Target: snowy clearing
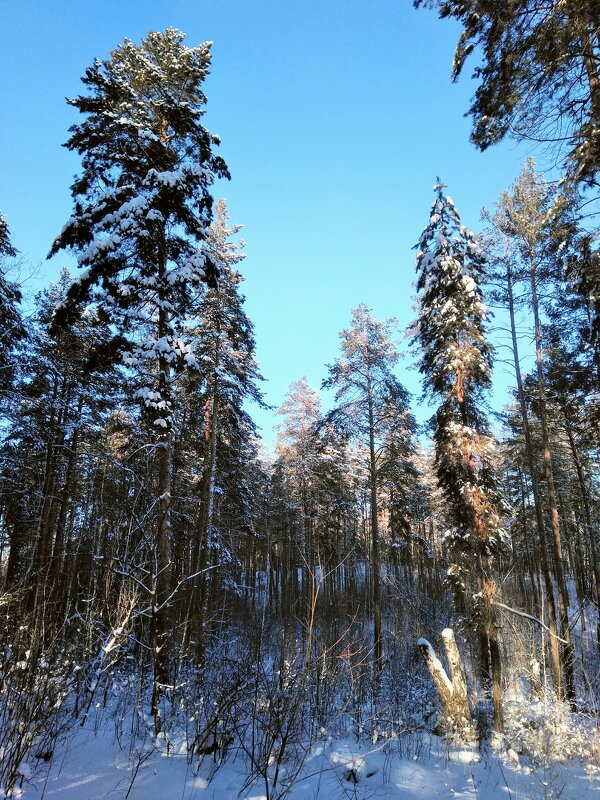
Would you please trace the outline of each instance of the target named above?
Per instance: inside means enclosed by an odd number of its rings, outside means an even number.
[[[93,720],[84,729],[77,727],[53,754],[48,767],[40,760],[30,784],[15,790],[14,797],[23,800],[96,800],[113,799],[164,800],[169,797],[184,800],[267,800],[284,796],[317,800],[333,798],[376,798],[380,800],[431,800],[445,798],[491,800],[579,799],[600,797],[600,772],[574,763],[548,762],[535,767],[521,765],[514,750],[499,755],[488,749],[483,752],[450,748],[443,739],[426,733],[413,734],[372,744],[349,738],[336,740],[325,738],[306,752],[297,753],[285,762],[278,787],[269,786],[269,795],[260,781],[247,785],[249,769],[247,757],[241,752],[230,752],[226,762],[219,766],[210,756],[189,762],[185,741],[171,742],[149,736],[144,742],[123,734],[116,735],[114,725],[105,719],[94,726]],[[287,769],[298,776],[288,791],[286,785]],[[29,765],[23,765],[26,776],[30,771]]]

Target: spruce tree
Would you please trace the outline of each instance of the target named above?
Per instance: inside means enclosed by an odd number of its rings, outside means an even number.
[[[152,31],[138,46],[126,39],[105,62],[95,61],[82,79],[88,93],[69,101],[86,119],[73,127],[66,146],[81,155],[83,171],[71,186],[75,211],[52,246],[50,256],[66,248],[74,252],[82,271],[70,290],[65,304],[56,312],[55,326],[72,322],[82,305],[96,302],[117,330],[112,349],[119,352],[136,377],[136,396],[141,400],[149,431],[148,436],[155,449],[156,494],[153,545],[149,560],[152,576],[151,652],[154,658],[154,686],[152,708],[157,732],[161,726],[158,700],[170,683],[167,639],[170,634],[172,446],[176,377],[194,361],[190,346],[181,334],[194,289],[204,282],[215,284],[216,268],[203,247],[212,215],[211,187],[216,177],[229,177],[225,163],[212,152],[218,141],[201,123],[206,99],[201,87],[210,67],[210,43],[187,49],[182,32],[171,28],[162,33]]]
[[[503,504],[496,487],[493,465],[494,446],[482,406],[484,392],[491,384],[492,348],[487,338],[488,312],[484,304],[480,285],[483,269],[483,255],[476,237],[462,223],[455,205],[438,179],[428,224],[419,240],[416,261],[418,300],[418,319],[415,325],[413,340],[421,349],[419,366],[425,392],[441,404],[431,420],[435,445],[437,479],[446,499],[451,526],[446,538],[451,564],[448,575],[460,609],[465,609],[471,592],[478,621],[477,628],[480,647],[480,664],[484,676],[491,665],[496,729],[502,730],[500,655],[496,629],[494,599],[497,592],[490,560],[501,544]]]
[[[196,575],[188,611],[197,615],[197,600],[202,596],[209,577],[204,573],[209,556],[219,545],[215,524],[215,491],[223,476],[222,470],[233,469],[234,452],[245,463],[250,444],[240,439],[253,439],[256,434],[254,425],[243,407],[248,399],[265,408],[259,384],[262,380],[255,357],[255,342],[253,325],[244,308],[245,299],[240,289],[244,277],[236,267],[245,257],[243,250],[244,242],[235,239],[242,226],[229,224],[226,200],[220,198],[215,207],[215,218],[208,231],[205,248],[219,275],[218,285],[206,288],[196,298],[191,310],[193,315],[185,333],[191,345],[191,357],[199,368],[189,375],[184,385],[190,396],[186,399],[188,419],[198,418],[198,403],[201,410],[200,458],[202,466],[199,503],[194,536],[194,553],[191,571]],[[196,651],[202,658],[203,646],[200,626]],[[243,494],[243,482],[238,488],[238,495]],[[224,457],[226,451],[231,458]]]

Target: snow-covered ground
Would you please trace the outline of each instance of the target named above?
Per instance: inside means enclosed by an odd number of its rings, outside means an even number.
[[[145,741],[133,741],[125,732],[116,737],[114,724],[105,718],[72,731],[47,761],[31,762],[22,769],[29,779],[14,795],[22,800],[137,800],[273,800],[282,796],[311,800],[330,800],[348,798],[382,800],[434,800],[441,798],[492,800],[503,798],[510,800],[589,800],[600,796],[600,772],[571,760],[561,763],[555,760],[528,764],[512,750],[495,753],[490,747],[483,752],[450,748],[444,740],[428,733],[419,732],[373,743],[349,738],[333,740],[325,737],[309,750],[295,748],[285,762],[276,787],[269,786],[269,795],[261,779],[248,786],[249,756],[230,749],[226,762],[217,767],[211,756],[189,763],[186,745],[147,736]],[[295,776],[291,790],[285,795],[286,779],[290,773]]]
[[[581,687],[580,713],[572,713],[566,705],[555,702],[552,691],[534,692],[521,659],[516,656],[506,664],[504,704],[506,734],[481,747],[461,748],[432,733],[439,721],[429,676],[416,674],[383,683],[375,705],[366,674],[364,687],[358,678],[349,689],[335,672],[329,696],[325,681],[320,687],[320,708],[303,682],[304,673],[291,671],[283,686],[272,657],[246,684],[238,675],[242,662],[207,660],[215,669],[204,677],[212,693],[181,694],[178,704],[165,705],[162,719],[181,735],[154,737],[154,721],[140,709],[149,709],[148,697],[131,676],[116,672],[101,693],[93,682],[87,701],[79,697],[77,719],[69,697],[44,727],[47,734],[35,738],[12,797],[25,800],[247,800],[453,800],[600,800],[600,747],[597,678],[590,680],[587,692]],[[588,675],[598,675],[594,626],[590,623],[585,631],[575,630]],[[477,726],[487,731],[492,716],[488,701],[474,690],[469,697]],[[227,752],[190,757],[190,742],[206,752],[217,735]],[[4,746],[17,743],[18,736],[5,738]],[[286,742],[279,769],[274,762]],[[317,718],[330,728],[319,731]],[[312,744],[302,744],[312,735]]]

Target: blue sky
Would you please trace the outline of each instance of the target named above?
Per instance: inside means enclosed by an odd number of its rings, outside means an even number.
[[[490,205],[515,178],[528,151],[509,143],[480,154],[469,144],[469,120],[464,118],[474,87],[467,75],[456,86],[449,81],[457,27],[425,10],[415,11],[408,0],[302,0],[170,0],[60,0],[0,0],[0,203],[23,259],[40,270],[25,286],[33,290],[47,284],[69,260],[64,254],[45,262],[50,244],[71,213],[70,184],[79,160],[60,146],[77,114],[64,100],[81,92],[80,77],[95,57],[104,58],[125,36],[137,42],[149,31],[174,26],[185,32],[190,47],[208,39],[214,42],[212,72],[206,84],[208,99],[206,126],[222,138],[221,153],[229,165],[233,180],[219,185],[216,193],[227,198],[232,222],[244,224],[247,258],[242,265],[248,312],[254,323],[267,401],[279,406],[289,383],[305,375],[317,388],[338,351],[338,332],[349,324],[351,309],[364,301],[378,318],[396,316],[404,327],[412,318],[413,246],[427,220],[435,175],[441,175],[467,226],[478,229],[480,208]],[[399,374],[410,390],[419,393],[418,373],[402,368]],[[503,405],[507,378],[499,367],[495,405]],[[254,415],[270,441],[273,415],[261,412]]]

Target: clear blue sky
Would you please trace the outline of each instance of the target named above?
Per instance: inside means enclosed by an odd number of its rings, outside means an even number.
[[[514,179],[527,152],[508,143],[481,155],[469,143],[469,120],[463,117],[474,88],[467,75],[457,86],[449,82],[457,27],[424,10],[415,11],[409,0],[142,0],[0,0],[0,205],[12,229],[14,243],[26,260],[41,269],[29,288],[40,289],[69,261],[64,255],[45,261],[50,244],[71,213],[70,184],[79,160],[60,146],[77,114],[63,99],[81,93],[80,77],[95,57],[104,58],[125,36],[137,42],[150,31],[173,26],[185,31],[190,47],[208,39],[214,42],[212,72],[207,82],[207,128],[222,135],[221,150],[233,177],[216,191],[227,198],[232,222],[244,224],[247,258],[242,265],[248,312],[256,327],[257,353],[265,378],[266,401],[279,406],[289,383],[305,374],[317,388],[338,351],[338,331],[348,326],[351,309],[364,301],[378,318],[397,316],[404,327],[412,318],[413,246],[427,220],[435,176],[440,174],[467,225],[477,230],[481,206],[489,206]],[[412,391],[419,392],[418,374],[401,370],[400,376]],[[269,442],[272,414],[254,414]]]

